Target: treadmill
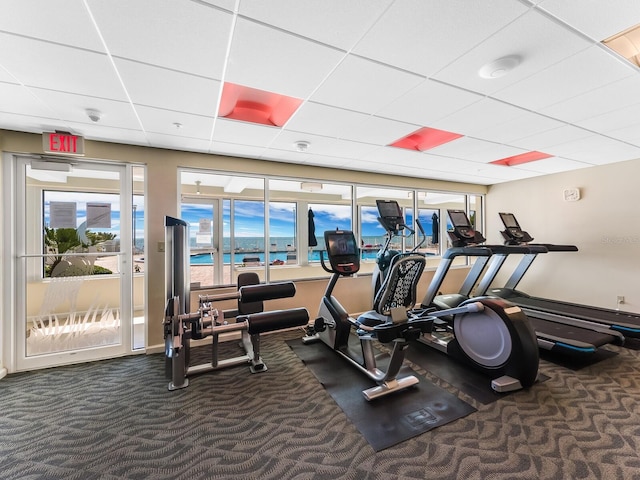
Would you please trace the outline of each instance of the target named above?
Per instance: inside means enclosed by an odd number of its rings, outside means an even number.
[[[527,313],[545,317],[558,322],[584,326],[588,328],[594,326],[632,338],[640,338],[640,315],[634,313],[560,301],[531,296],[515,289],[539,253],[546,253],[542,251],[535,251],[524,256],[506,283],[503,288],[489,288],[505,259],[498,256],[492,263],[478,286],[477,295],[488,294],[506,299],[520,306]],[[533,239],[527,232],[523,231],[514,215],[510,213],[500,213],[500,217],[506,229],[501,232],[507,243],[514,244],[526,244],[535,249],[535,244],[530,243]],[[576,246],[570,245],[539,244],[548,252],[565,252],[578,250]]]
[[[438,309],[452,308],[468,298],[489,260],[492,259],[487,271],[495,264],[494,259],[506,258],[509,254],[521,254],[525,257],[546,251],[546,247],[541,245],[478,245],[486,240],[480,232],[474,230],[464,210],[448,210],[449,217],[453,225],[453,231],[448,232],[453,246],[445,252],[421,303],[423,308],[434,307]],[[577,323],[571,325],[558,323],[545,316],[520,307],[524,311],[536,333],[539,349],[574,355],[589,355],[595,353],[599,347],[609,344],[621,345],[624,341],[624,336],[618,332],[609,331],[599,326],[586,328]],[[467,256],[478,257],[463,283],[458,293],[446,295],[438,294],[446,275],[456,256]],[[487,290],[480,292],[479,289],[486,277],[486,273],[475,292],[475,296],[483,296]],[[510,297],[504,299],[511,301]]]

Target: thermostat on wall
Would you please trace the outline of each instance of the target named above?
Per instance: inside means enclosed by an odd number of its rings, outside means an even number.
[[[578,188],[568,188],[564,190],[563,195],[565,201],[578,201],[580,198],[580,189]]]

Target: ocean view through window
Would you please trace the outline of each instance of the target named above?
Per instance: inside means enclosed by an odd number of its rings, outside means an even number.
[[[378,250],[385,240],[385,232],[377,218],[376,199],[397,199],[402,208],[407,224],[415,228],[414,212],[418,212],[427,240],[420,251],[427,255],[438,256],[446,245],[441,245],[441,214],[448,208],[463,208],[468,202],[468,195],[427,192],[376,186],[355,185],[260,177],[243,176],[185,169],[181,171],[181,218],[188,223],[191,260],[191,280],[195,287],[206,287],[232,285],[240,272],[250,270],[257,273],[262,282],[327,277],[320,265],[320,253],[324,248],[324,232],[328,230],[353,230],[360,244],[362,261],[361,275],[372,272]],[[395,248],[410,249],[417,243],[415,237],[408,233]]]

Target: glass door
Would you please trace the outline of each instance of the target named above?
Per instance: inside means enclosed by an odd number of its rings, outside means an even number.
[[[132,289],[133,263],[131,167],[117,164],[55,159],[47,160],[18,157],[16,164],[16,256],[17,296],[15,333],[16,337],[16,368],[23,370],[108,358],[132,352]]]

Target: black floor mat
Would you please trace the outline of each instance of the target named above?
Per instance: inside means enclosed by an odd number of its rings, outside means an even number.
[[[406,358],[430,373],[436,376],[483,404],[489,404],[513,392],[505,392],[501,393],[494,391],[491,387],[491,377],[472,369],[469,365],[464,364],[429,346],[417,342],[407,350]],[[546,381],[548,377],[539,373],[538,381]]]
[[[474,412],[475,408],[420,376],[405,366],[399,374],[399,378],[412,374],[419,378],[420,383],[413,387],[367,402],[361,391],[376,385],[368,377],[340,357],[325,344],[321,342],[306,345],[297,339],[286,342],[310,370],[361,433],[375,451],[380,451]]]

